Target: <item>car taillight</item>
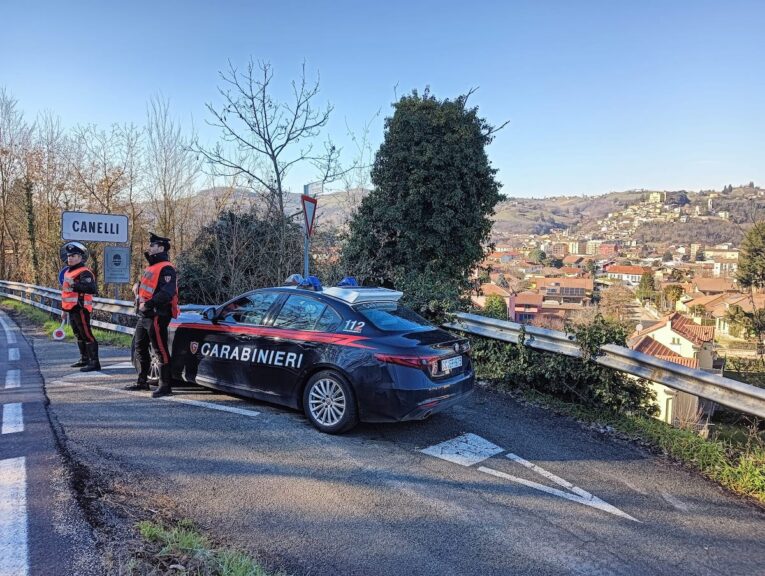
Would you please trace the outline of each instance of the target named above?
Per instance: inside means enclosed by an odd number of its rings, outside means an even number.
[[[438,360],[438,356],[411,356],[395,355],[378,353],[374,356],[379,360],[383,362],[396,364],[404,366],[425,369],[435,363],[437,367]]]
[[[440,356],[408,356],[384,354],[379,353],[374,355],[380,361],[399,365],[427,370],[430,375],[436,377],[447,373],[440,370],[440,360],[444,357]]]

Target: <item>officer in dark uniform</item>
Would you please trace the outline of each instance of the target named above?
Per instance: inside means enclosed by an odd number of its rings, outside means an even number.
[[[141,370],[136,383],[125,388],[129,390],[149,390],[148,379],[150,363],[149,345],[160,361],[160,374],[159,387],[151,394],[155,398],[172,394],[171,387],[171,376],[167,329],[172,318],[178,315],[177,275],[174,267],[169,260],[170,239],[151,234],[149,248],[144,254],[148,262],[140,281],[134,285],[133,290],[138,300],[138,314],[139,318],[134,337],[136,356]]]
[[[79,347],[80,359],[70,366],[80,368],[82,372],[96,371],[101,369],[98,353],[98,343],[93,334],[90,324],[93,305],[93,296],[97,290],[96,279],[92,272],[84,263],[88,257],[88,252],[85,246],[78,242],[69,242],[62,248],[61,253],[66,259],[68,267],[64,272],[62,286],[62,309],[64,313],[68,313],[71,325]]]

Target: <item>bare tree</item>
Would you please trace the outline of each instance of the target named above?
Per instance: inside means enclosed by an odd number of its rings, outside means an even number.
[[[23,228],[20,223],[25,221],[20,210],[23,205],[23,187],[15,184],[26,176],[26,161],[31,150],[33,127],[24,120],[23,114],[17,107],[17,101],[4,88],[0,88],[0,275],[4,278],[12,278],[19,273],[20,243],[23,233]],[[7,255],[12,255],[12,259],[8,260]]]
[[[180,124],[170,116],[169,101],[155,96],[150,102],[147,113],[147,131],[146,164],[148,172],[148,192],[151,208],[151,214],[157,229],[162,235],[171,237],[179,250],[183,250],[188,236],[188,222],[195,209],[195,204],[192,197],[193,188],[202,165],[196,154],[189,149],[190,142],[183,136]]]
[[[40,276],[45,284],[52,282],[62,264],[59,256],[61,215],[64,203],[64,196],[67,186],[67,147],[69,141],[58,118],[49,113],[44,113],[37,119],[34,145],[39,154],[39,167],[35,184],[37,200],[36,207],[37,228],[36,235],[40,253]]]
[[[276,230],[279,240],[278,249],[273,256],[277,261],[277,268],[282,276],[287,274],[287,222],[281,216],[285,214],[285,179],[291,168],[302,162],[315,160],[320,156],[312,154],[312,141],[326,124],[332,111],[332,105],[319,109],[315,105],[319,90],[319,79],[311,83],[306,77],[305,63],[297,80],[292,82],[292,97],[289,102],[280,102],[272,96],[273,69],[268,62],[254,62],[251,58],[245,70],[240,71],[230,63],[227,71],[220,73],[222,84],[218,89],[224,103],[220,109],[208,103],[207,107],[213,119],[210,124],[221,130],[223,142],[210,149],[198,145],[194,146],[210,163],[217,175],[244,177],[254,190],[263,194],[266,201],[266,213],[279,215],[273,221],[279,223]]]

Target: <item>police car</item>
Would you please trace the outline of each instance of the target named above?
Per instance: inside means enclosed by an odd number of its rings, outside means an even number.
[[[469,342],[434,326],[399,303],[402,292],[381,288],[346,286],[309,289],[298,287],[279,287],[253,290],[219,306],[193,310],[186,309],[168,326],[173,378],[241,396],[254,398],[303,410],[311,423],[322,432],[338,433],[348,430],[360,422],[377,422],[421,420],[464,400],[473,391],[474,379]]]

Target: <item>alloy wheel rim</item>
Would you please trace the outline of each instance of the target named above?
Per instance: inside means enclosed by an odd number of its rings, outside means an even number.
[[[148,378],[150,380],[159,380],[160,374],[160,366],[159,357],[155,354],[154,350],[150,348],[150,364]]]
[[[314,419],[322,425],[327,426],[332,426],[337,424],[341,420],[345,413],[346,409],[346,400],[345,395],[339,383],[331,379],[321,379],[314,384],[309,393],[309,410]]]

